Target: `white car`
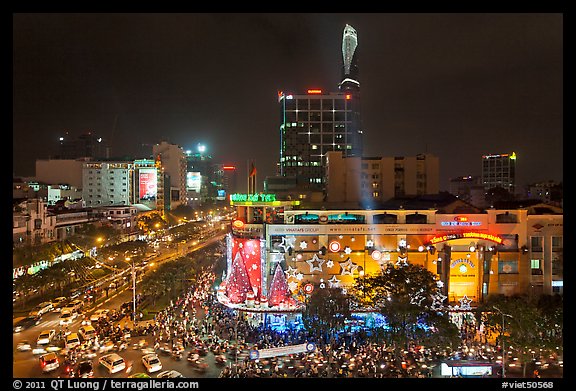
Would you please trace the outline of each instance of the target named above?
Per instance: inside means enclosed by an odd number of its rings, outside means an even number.
[[[46,345],[50,343],[55,334],[55,329],[50,329],[52,330],[45,330],[41,332],[37,340],[37,344],[40,345]]]
[[[142,362],[149,374],[150,373],[162,370],[162,364],[160,360],[156,354],[147,354],[142,357]]]
[[[109,309],[100,309],[96,311],[90,316],[90,321],[92,322],[96,322],[107,315],[110,311]]]
[[[175,370],[166,370],[168,371],[163,371],[158,373],[156,377],[159,378],[184,378],[184,376],[179,372]]]
[[[45,302],[38,304],[31,312],[30,310],[29,316],[34,316],[34,317],[43,315],[44,314],[53,310],[54,308],[52,303],[50,302]]]
[[[62,326],[69,325],[76,319],[77,315],[77,313],[72,311],[63,310],[59,318],[59,324]]]
[[[116,353],[112,353],[99,357],[99,363],[108,369],[109,373],[112,374],[124,370],[126,366],[125,360],[119,355]]]
[[[23,341],[18,342],[17,347],[17,351],[29,351],[32,349],[31,346],[30,342],[26,340],[21,340]]]

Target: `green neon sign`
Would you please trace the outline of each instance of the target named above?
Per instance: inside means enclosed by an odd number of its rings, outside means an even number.
[[[241,194],[238,193],[229,195],[232,202],[276,202],[276,194]]]

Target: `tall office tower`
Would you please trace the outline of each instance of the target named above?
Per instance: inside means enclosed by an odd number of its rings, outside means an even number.
[[[362,144],[361,140],[362,132],[358,125],[355,101],[355,96],[348,92],[342,92],[323,94],[321,90],[315,89],[309,89],[306,94],[296,94],[279,92],[278,100],[280,105],[280,177],[296,177],[298,186],[306,189],[317,190],[323,190],[325,185],[325,175],[326,153],[330,151],[341,151],[345,157],[352,156],[362,156]]]
[[[101,159],[108,158],[108,149],[103,141],[102,137],[98,137],[92,134],[93,133],[89,131],[75,138],[70,137],[67,132],[65,137],[60,137],[59,142],[59,159],[73,159],[89,157],[95,159]]]
[[[516,161],[516,155],[513,151],[511,154],[503,154],[483,155],[482,171],[482,184],[486,190],[497,187],[503,188],[513,195],[515,194]]]
[[[165,173],[170,177],[170,190],[166,197],[169,195],[170,204],[170,208],[173,209],[182,204],[186,204],[186,179],[187,165],[186,156],[182,147],[163,141],[159,144],[153,145],[153,156],[160,156]]]
[[[342,44],[343,66],[343,75],[342,80],[339,85],[339,89],[342,91],[359,91],[360,85],[358,71],[358,57],[356,51],[358,45],[357,32],[352,26],[346,24],[343,34]]]

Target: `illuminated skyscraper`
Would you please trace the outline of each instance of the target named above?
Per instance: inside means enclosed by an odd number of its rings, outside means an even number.
[[[325,183],[325,175],[326,153],[330,151],[341,151],[344,156],[362,156],[362,132],[358,126],[356,107],[353,94],[341,92],[327,94],[323,94],[321,90],[308,90],[307,94],[295,94],[279,92],[280,113],[281,117],[280,126],[280,176],[287,177],[296,177],[299,186],[312,190],[323,190]]]
[[[503,188],[511,194],[515,194],[515,180],[516,176],[515,172],[516,164],[516,155],[513,151],[511,154],[499,154],[483,155],[482,173],[482,184],[486,190],[497,187]]]
[[[358,72],[358,62],[356,50],[358,45],[357,32],[352,26],[346,24],[343,34],[342,46],[343,64],[343,75],[341,83],[339,85],[339,89],[342,91],[358,91],[360,87]]]

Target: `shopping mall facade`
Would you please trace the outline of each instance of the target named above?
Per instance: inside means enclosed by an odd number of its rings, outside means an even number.
[[[473,308],[492,294],[542,294],[563,293],[563,217],[561,209],[536,207],[513,209],[498,209],[476,210],[472,213],[451,213],[457,210],[466,210],[458,206],[461,201],[443,208],[377,210],[302,208],[298,201],[277,201],[273,195],[245,195],[233,198],[231,204],[237,208],[237,217],[228,236],[227,277],[237,274],[240,264],[246,272],[252,291],[232,301],[228,298],[226,280],[220,287],[218,296],[220,301],[231,307],[249,311],[264,312],[298,311],[298,306],[267,303],[276,270],[279,266],[285,277],[285,283],[293,294],[329,287],[349,288],[357,278],[379,272],[388,265],[417,264],[437,275],[443,283],[443,293],[447,298],[445,304],[457,306],[464,298]]]

